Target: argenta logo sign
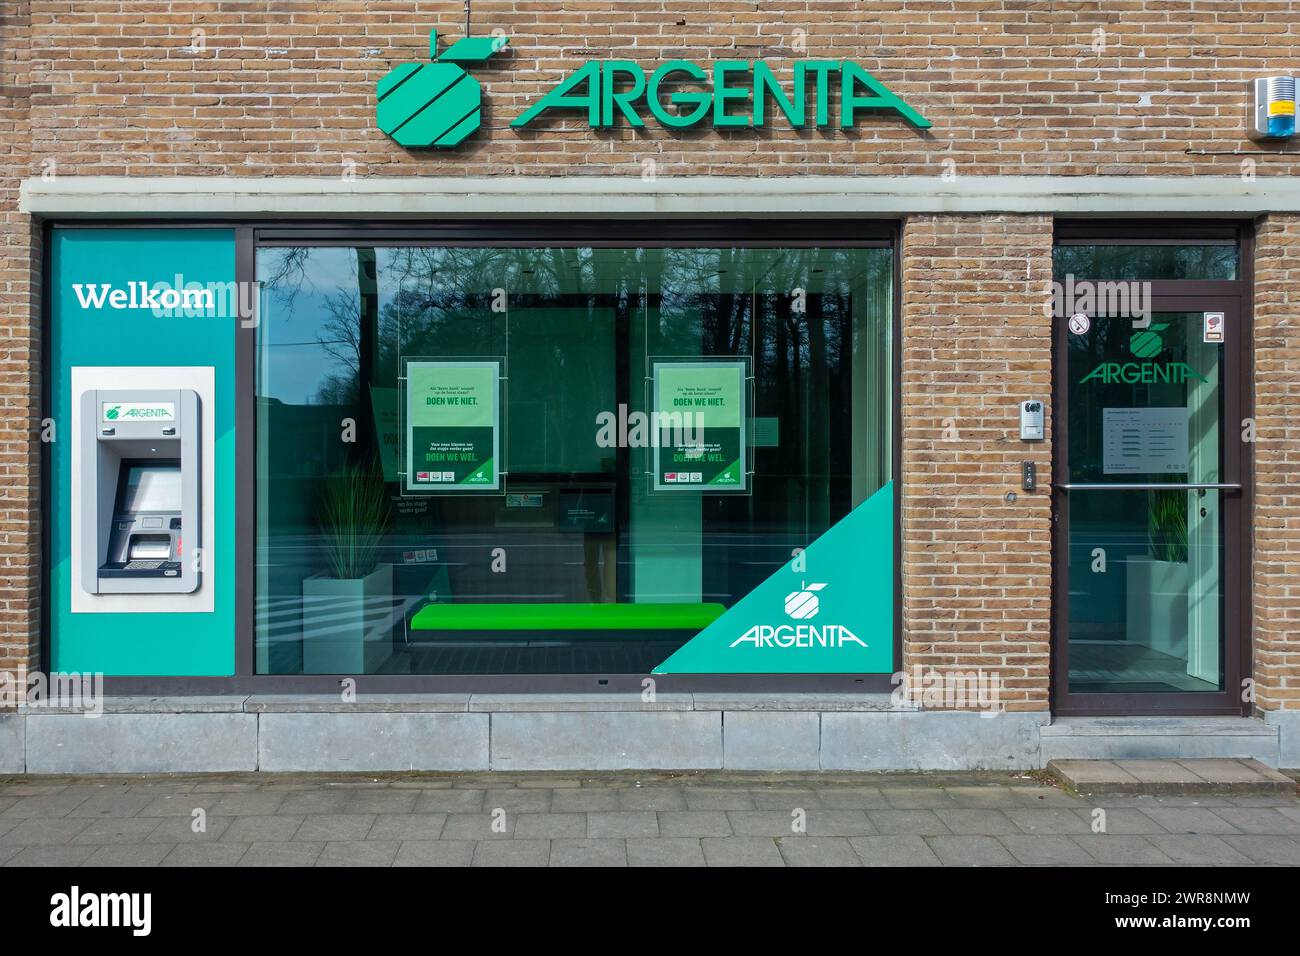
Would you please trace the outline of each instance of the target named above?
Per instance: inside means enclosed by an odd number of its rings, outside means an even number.
[[[1165,383],[1182,384],[1191,379],[1206,381],[1204,377],[1185,362],[1130,361],[1126,362],[1102,362],[1080,380],[1080,385],[1094,379],[1107,384],[1148,384]],[[1170,323],[1156,323],[1147,328],[1135,329],[1131,334],[1128,345],[1130,353],[1137,359],[1150,359],[1159,355],[1165,348],[1163,333]]]
[[[511,127],[525,127],[552,111],[575,112],[593,129],[618,126],[645,127],[647,115],[662,126],[679,129],[708,124],[716,128],[764,128],[779,120],[795,128],[854,127],[865,112],[894,113],[919,130],[933,125],[861,66],[851,61],[799,60],[792,65],[793,80],[784,85],[767,61],[723,60],[704,66],[688,60],[668,60],[649,72],[637,63],[625,60],[595,60],[584,63],[512,121]],[[405,147],[454,147],[480,126],[481,87],[460,65],[485,61],[509,42],[504,36],[463,39],[438,56],[435,33],[430,33],[430,63],[403,63],[381,79],[377,87],[379,128]]]
[[[173,403],[146,404],[142,403],[118,403],[103,405],[103,422],[157,420],[175,420],[175,407]]]
[[[377,85],[377,125],[402,146],[453,148],[480,127],[482,87],[462,66],[485,61],[508,44],[508,38],[501,36],[465,38],[454,44],[440,56],[437,51],[437,30],[430,32],[430,63],[404,62],[384,76]]]

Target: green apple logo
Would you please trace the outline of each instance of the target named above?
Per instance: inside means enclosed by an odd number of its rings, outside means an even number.
[[[1130,335],[1129,350],[1136,358],[1150,358],[1160,353],[1163,348],[1163,339],[1160,333],[1169,326],[1167,322],[1153,325],[1146,329],[1135,331]]]
[[[437,32],[433,29],[430,33],[430,63],[409,62],[400,64],[380,79],[377,85],[377,126],[401,145],[413,148],[449,148],[457,145],[478,128],[481,122],[481,86],[460,64],[482,63],[509,43],[506,36],[468,37],[455,43],[440,56],[437,52]]]
[[[110,421],[118,419],[120,406],[113,406],[105,410],[105,419]]]

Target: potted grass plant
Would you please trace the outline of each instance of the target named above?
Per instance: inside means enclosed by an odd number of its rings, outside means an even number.
[[[1188,557],[1188,502],[1186,492],[1170,490],[1151,493],[1147,519],[1149,554],[1130,557],[1127,563],[1127,609],[1128,639],[1175,657],[1185,658],[1187,653],[1189,568]]]
[[[325,571],[303,580],[303,668],[305,673],[358,674],[374,672],[392,654],[391,613],[393,586],[392,565],[379,562],[379,549],[389,521],[389,503],[382,473],[372,465],[349,464],[323,481],[319,498],[319,536]]]

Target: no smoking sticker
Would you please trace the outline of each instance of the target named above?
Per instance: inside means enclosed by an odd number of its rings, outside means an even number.
[[[1080,335],[1085,334],[1090,328],[1091,323],[1088,316],[1081,313],[1077,313],[1068,319],[1068,328],[1073,334]]]

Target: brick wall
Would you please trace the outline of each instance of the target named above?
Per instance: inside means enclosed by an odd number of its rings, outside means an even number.
[[[0,428],[0,674],[22,674],[27,667],[38,667],[40,541],[38,503],[39,417],[39,349],[40,229],[17,211],[18,176],[30,175],[29,73],[29,3],[6,2],[0,10],[0,164],[5,172],[0,178],[0,411],[4,423]]]
[[[0,156],[0,324],[7,338],[0,401],[27,418],[35,390],[38,255],[34,226],[16,214],[16,179],[52,169],[59,175],[338,175],[354,162],[356,175],[640,174],[648,157],[659,175],[723,175],[1235,175],[1249,159],[1260,177],[1300,174],[1299,154],[1278,155],[1243,138],[1247,77],[1300,68],[1300,0],[903,0],[899,4],[856,0],[477,0],[474,33],[500,28],[512,37],[510,50],[474,70],[485,86],[485,127],[456,151],[422,152],[399,148],[374,127],[374,85],[394,64],[426,58],[430,27],[452,42],[463,34],[462,0],[299,0],[163,3],[158,0],[8,0],[0,14]],[[1050,221],[1041,217],[920,217],[907,223],[904,268],[904,603],[908,664],[999,668],[1014,708],[1041,709],[1047,702],[1049,526],[1045,491],[1004,502],[1026,449],[1014,438],[1014,403],[1027,396],[1049,396],[1049,330],[1040,307],[1049,269]],[[856,59],[935,123],[923,133],[890,116],[869,117],[853,130],[795,131],[778,121],[761,133],[662,129],[592,131],[576,119],[546,119],[521,132],[508,123],[570,70],[589,58],[620,57],[651,66],[667,58],[785,60],[801,57]],[[1274,506],[1282,518],[1259,528],[1256,611],[1265,706],[1281,706],[1286,625],[1295,623],[1294,497],[1281,491],[1288,467],[1294,476],[1298,435],[1280,417],[1288,380],[1279,374],[1259,384],[1262,443],[1260,510]],[[14,429],[0,435],[5,527],[0,542],[0,667],[35,660],[37,543],[31,507],[38,445]],[[1267,362],[1296,342],[1279,244],[1295,235],[1295,224],[1271,225],[1259,245],[1271,296],[1258,313]],[[1032,450],[1046,484],[1050,443]],[[952,417],[958,441],[940,442],[943,419]]]
[[[1047,709],[1051,594],[1050,440],[1030,445],[1019,441],[1018,402],[1051,396],[1051,318],[1044,314],[1045,291],[1051,280],[1052,219],[1044,216],[922,216],[906,221],[902,254],[902,560],[905,669],[996,672],[1000,676],[1002,700],[1009,710]],[[1020,491],[1020,461],[1034,459],[1042,478],[1037,493]]]
[[[501,29],[513,38],[509,49],[473,70],[485,87],[485,129],[457,150],[445,153],[409,152],[392,144],[374,125],[373,85],[396,63],[426,60],[430,27],[450,42],[464,34],[462,0],[294,0],[165,4],[152,0],[32,0],[33,77],[48,90],[32,97],[32,142],[35,158],[54,156],[66,172],[145,175],[336,175],[350,159],[366,174],[639,173],[642,160],[654,155],[661,174],[940,174],[947,159],[958,174],[1236,174],[1241,157],[1189,155],[1188,150],[1258,150],[1242,134],[1247,78],[1267,69],[1300,68],[1300,1],[1283,0],[903,0],[897,3],[827,0],[480,0],[472,5],[475,34]],[[665,59],[854,58],[934,122],[924,134],[888,115],[865,119],[854,131],[794,131],[777,122],[763,134],[665,130],[651,119],[644,130],[593,132],[574,119],[545,119],[523,131],[509,128],[509,122],[582,61],[608,56],[654,65]],[[1300,161],[1259,152],[1260,175],[1296,173]]]
[[[1300,419],[1300,319],[1300,215],[1272,216],[1261,223],[1257,236],[1254,340],[1255,346],[1255,414],[1257,430],[1255,447],[1254,596],[1253,610],[1254,660],[1258,706],[1264,710],[1300,709]]]

